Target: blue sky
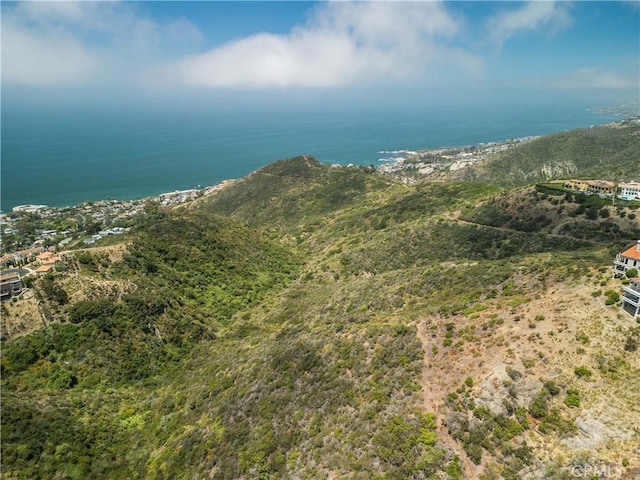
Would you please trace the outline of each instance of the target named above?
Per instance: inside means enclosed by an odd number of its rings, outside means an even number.
[[[16,103],[45,98],[71,102],[89,98],[108,98],[110,102],[127,102],[134,98],[156,103],[178,98],[260,102],[272,99],[310,99],[321,103],[326,97],[367,101],[409,101],[416,96],[461,99],[478,92],[489,95],[525,95],[529,92],[563,96],[581,95],[608,96],[637,102],[640,88],[640,1],[611,2],[432,2],[49,2],[2,2],[2,77],[3,99]]]

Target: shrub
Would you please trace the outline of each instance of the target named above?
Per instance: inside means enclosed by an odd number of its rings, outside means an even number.
[[[585,366],[579,366],[574,368],[574,374],[580,378],[590,378],[592,375],[592,371],[588,368]]]
[[[113,303],[105,299],[101,299],[96,301],[80,301],[73,305],[69,310],[69,318],[72,323],[79,323],[101,317],[107,317],[113,314],[115,307]]]
[[[579,407],[580,405],[580,396],[578,390],[574,389],[568,389],[567,391],[567,395],[564,401],[565,405],[566,405],[571,408]]]
[[[546,391],[553,396],[557,395],[560,393],[560,389],[557,385],[553,380],[547,380],[544,384],[543,386]]]
[[[522,359],[522,363],[525,368],[532,368],[535,364],[535,360],[532,358],[525,358],[527,359]]]
[[[516,381],[520,378],[522,377],[522,373],[517,370],[507,366],[506,369],[507,374],[508,374],[511,379],[511,380]]]
[[[573,434],[577,431],[577,427],[573,421],[563,419],[559,414],[558,409],[553,409],[550,413],[543,418],[539,426],[539,431],[544,434],[553,432],[557,432],[562,436]]]
[[[637,350],[640,342],[640,326],[630,330],[627,335],[624,348],[628,352],[633,352]]]
[[[635,268],[631,268],[626,271],[626,274],[627,278],[633,278],[638,276],[638,270]]]
[[[546,392],[540,392],[531,402],[529,406],[529,411],[531,415],[535,418],[540,419],[546,416],[548,412],[548,407],[547,396]]]
[[[66,389],[73,388],[78,382],[77,378],[73,373],[66,369],[60,368],[53,373],[49,379],[48,384],[50,387],[58,389]]]
[[[590,338],[583,332],[577,332],[575,337],[581,344],[586,345],[590,343]]]
[[[606,297],[605,304],[608,305],[612,305],[617,303],[620,301],[620,297],[618,293],[617,292],[612,290],[609,290],[605,292]]]

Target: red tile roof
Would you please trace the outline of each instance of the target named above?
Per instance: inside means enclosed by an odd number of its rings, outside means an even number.
[[[625,251],[621,253],[621,256],[636,260],[640,260],[640,250],[638,249],[638,245],[636,244],[631,247]]]

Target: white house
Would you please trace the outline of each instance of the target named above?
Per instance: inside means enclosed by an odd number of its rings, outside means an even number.
[[[620,191],[617,197],[627,200],[640,200],[640,182],[629,182],[627,183],[620,183],[619,186]]]
[[[622,303],[622,308],[636,319],[640,312],[640,277],[631,278],[629,285],[625,285],[623,288]]]
[[[640,241],[639,239],[635,245],[620,253],[615,257],[614,262],[613,274],[614,278],[624,276],[628,270],[634,268],[640,271]]]

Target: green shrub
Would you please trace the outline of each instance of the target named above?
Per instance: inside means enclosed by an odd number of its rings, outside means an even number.
[[[590,338],[583,332],[577,332],[575,337],[581,344],[586,345],[590,343]]]
[[[49,379],[48,384],[51,387],[57,389],[67,389],[72,388],[78,383],[78,379],[72,372],[68,370],[63,368],[59,368],[53,373]]]
[[[566,393],[567,393],[566,397],[564,401],[565,405],[566,405],[571,408],[579,407],[580,405],[580,395],[577,389],[568,389]]]
[[[620,301],[620,297],[619,293],[613,290],[607,290],[605,293],[606,298],[605,303],[607,305],[612,305],[617,303]]]
[[[627,278],[633,278],[638,276],[638,270],[635,268],[631,268],[626,271],[626,274]]]
[[[539,432],[545,434],[555,432],[563,436],[574,434],[577,430],[576,424],[572,421],[563,419],[560,415],[557,409],[554,409],[542,419],[539,425]]]
[[[577,377],[582,378],[589,379],[592,375],[592,371],[588,368],[585,366],[577,366],[579,367],[575,367],[574,372]]]
[[[540,392],[531,402],[529,406],[529,411],[531,415],[536,418],[540,419],[546,416],[548,412],[547,392]]]
[[[560,393],[560,389],[557,385],[553,380],[547,380],[544,384],[543,386],[546,391],[553,396],[555,396],[559,394]]]

